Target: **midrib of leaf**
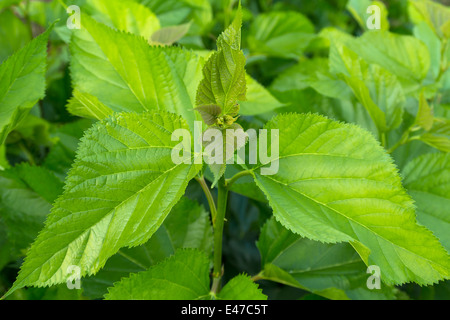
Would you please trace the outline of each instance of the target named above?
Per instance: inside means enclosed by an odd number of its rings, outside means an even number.
[[[137,266],[145,270],[148,268],[148,267],[141,264],[140,262],[126,254],[121,250],[119,250],[118,253],[119,254],[126,259]]]
[[[388,242],[394,246],[398,248],[411,253],[418,257],[427,261],[431,264],[435,264],[440,266],[446,268],[445,266],[437,262],[433,261],[403,247],[382,236],[367,226],[351,218],[331,207],[299,191],[294,189],[289,189],[295,192],[330,210],[356,224],[361,226],[378,237]],[[273,178],[269,176],[264,177],[267,178],[285,186],[289,186],[288,185]],[[333,228],[335,231],[342,232],[331,225],[328,226]],[[381,228],[384,228],[388,226],[378,226]],[[396,228],[400,228],[399,226],[395,226]],[[404,261],[400,258],[399,256],[399,260]],[[380,243],[379,242],[379,246],[382,247]],[[357,238],[353,240],[358,240]],[[395,249],[396,254],[398,255]],[[388,261],[388,265],[390,265],[389,263]],[[405,268],[407,268],[406,266],[405,264]],[[345,234],[348,236],[350,235]]]

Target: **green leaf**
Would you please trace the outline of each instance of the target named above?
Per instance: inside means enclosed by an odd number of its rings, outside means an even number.
[[[44,97],[45,83],[45,76],[47,49],[47,39],[52,28],[51,26],[48,30],[30,42],[30,43],[10,57],[0,65],[0,145],[4,143],[6,137],[28,113],[37,102]]]
[[[246,101],[240,101],[240,114],[245,115],[256,115],[266,113],[272,111],[276,109],[284,106],[284,104],[280,103],[271,93],[255,80],[251,77],[246,74],[246,82],[247,86]]]
[[[45,218],[50,211],[52,203],[62,191],[62,183],[58,180],[54,174],[44,168],[22,164],[6,170],[0,173],[0,218],[4,223],[6,227],[8,242],[12,246],[15,255],[19,255],[20,251],[25,249],[30,245],[44,225]]]
[[[137,274],[132,274],[129,278],[125,278],[115,284],[105,296],[105,300],[197,300],[209,298],[210,284],[209,273],[210,265],[208,257],[200,251],[192,249],[178,249],[175,254],[162,262],[152,267],[148,270]]]
[[[157,31],[153,34],[151,38],[151,42],[159,44],[167,45],[171,45],[178,41],[185,36],[191,27],[191,22],[176,26],[171,26],[163,28]]]
[[[105,296],[105,300],[205,300],[213,298],[224,300],[265,300],[267,297],[261,293],[256,284],[252,282],[248,276],[240,275],[234,278],[227,283],[216,297],[210,291],[210,279],[209,275],[210,265],[210,261],[204,253],[195,249],[178,249],[175,254],[162,262],[152,267],[148,270],[137,274],[132,274],[129,278],[125,278],[115,284]]]
[[[441,118],[435,118],[434,121],[433,127],[427,132],[418,137],[418,139],[430,146],[439,150],[443,152],[450,152],[450,120],[445,119]]]
[[[417,225],[412,200],[403,189],[400,178],[391,158],[369,133],[353,125],[342,124],[317,115],[305,115],[290,114],[277,116],[264,127],[270,131],[278,128],[280,138],[279,155],[263,166],[262,164],[254,168],[255,181],[265,194],[277,220],[290,230],[304,237],[328,243],[349,242],[353,245],[367,265],[378,265],[382,271],[382,280],[389,284],[399,284],[412,281],[422,284],[430,284],[449,278],[450,266],[449,256],[437,239],[425,228]],[[259,168],[273,166],[278,161],[279,171],[273,175],[262,175]]]
[[[137,36],[116,31],[102,24],[96,22],[88,16],[82,16],[83,29],[75,31],[71,44],[72,57],[71,62],[71,73],[74,85],[80,92],[97,97],[99,101],[115,112],[142,112],[148,110],[162,110],[176,113],[182,116],[191,126],[195,118],[193,110],[194,106],[195,91],[201,79],[201,59],[193,53],[178,48],[150,46],[145,40]]]
[[[67,110],[72,114],[80,117],[93,119],[100,120],[106,118],[114,113],[112,109],[106,106],[98,100],[98,98],[90,94],[81,92],[75,88],[73,91],[73,97],[69,101],[67,106]]]
[[[445,33],[446,27],[448,27],[448,21],[450,21],[450,8],[444,5],[434,1],[422,0],[409,0],[409,13],[412,21],[416,24],[418,24],[423,21],[427,23],[440,38],[447,37]]]
[[[379,7],[380,11],[380,24],[381,30],[389,30],[390,25],[388,18],[388,13],[386,7],[383,2],[378,1],[362,0],[350,0],[347,4],[347,8],[352,14],[359,24],[364,30],[368,30],[367,26],[367,22],[369,18],[374,14],[372,13],[367,13],[368,7],[375,5]]]
[[[415,37],[423,42],[427,47],[430,54],[430,71],[432,74],[434,80],[438,77],[441,70],[441,57],[442,45],[440,40],[430,27],[424,21],[415,26],[413,31]]]
[[[416,114],[415,125],[416,125],[428,131],[432,129],[434,121],[434,113],[433,108],[430,107],[423,93],[421,93],[419,101],[419,107],[417,115]]]
[[[31,39],[30,29],[10,10],[6,10],[0,13],[0,63],[2,62],[9,56],[26,45]]]
[[[210,27],[210,25],[213,21],[213,17],[211,5],[209,0],[139,0],[137,1],[149,7],[159,18],[163,27],[173,26],[178,25],[192,21],[193,24],[190,30],[189,34],[193,35],[200,34],[204,34]]]
[[[450,251],[450,235],[448,231],[450,227],[450,154],[435,153],[437,154],[427,154],[419,157],[408,163],[402,172],[402,174],[405,178],[404,184],[408,191],[415,201],[417,206],[417,217],[418,221],[430,229],[441,241],[449,253]]]
[[[0,11],[5,8],[9,6],[15,5],[19,3],[22,0],[0,0]]]
[[[230,280],[223,288],[217,296],[217,299],[222,300],[267,300],[267,296],[263,294],[261,289],[258,288],[258,285],[253,282],[250,277],[242,274],[235,277]]]
[[[207,61],[203,69],[203,79],[198,88],[196,102],[197,107],[215,105],[221,108],[221,116],[228,115],[234,117],[239,113],[239,101],[245,100],[246,94],[246,79],[245,66],[246,60],[244,54],[240,49],[241,37],[242,13],[239,9],[232,24],[220,35],[217,41],[217,51],[212,54]]]
[[[201,166],[188,164],[173,164],[171,157],[172,149],[179,143],[171,141],[171,134],[175,129],[188,129],[186,122],[177,115],[165,113],[123,113],[97,123],[85,134],[78,149],[77,157],[66,181],[64,193],[57,199],[42,231],[28,253],[15,284],[8,294],[23,286],[47,286],[67,281],[67,266],[76,265],[81,268],[81,276],[94,274],[103,267],[108,258],[117,253],[120,248],[137,246],[146,242],[160,226],[172,208],[184,193],[188,183],[197,173]]]
[[[352,51],[343,45],[337,44],[333,44],[331,48],[330,59],[330,69],[342,77],[351,89],[358,100],[367,110],[380,132],[388,131],[396,128],[401,124],[406,100],[404,92],[400,83],[395,76],[385,69],[375,65],[369,65]]]
[[[48,154],[44,161],[43,166],[49,169],[59,177],[61,181],[64,181],[68,171],[69,171],[75,158],[77,148],[84,131],[88,129],[93,123],[91,120],[86,119],[82,119],[74,122],[69,123],[55,129],[50,135],[56,142]]]
[[[331,299],[394,299],[393,289],[383,285],[381,290],[369,290],[366,283],[369,276],[366,271],[367,267],[352,247],[348,244],[326,244],[309,240],[293,233],[286,229],[272,217],[263,227],[257,246],[261,253],[263,270],[260,274],[261,278],[274,281],[309,291],[321,296]]]
[[[300,13],[292,11],[281,12],[272,12],[258,15],[251,26],[248,38],[249,47],[252,54],[257,55],[264,55],[276,57],[297,59],[303,55],[303,52],[309,44],[315,37],[314,32],[314,27],[310,21],[305,16]]]
[[[384,31],[367,32],[360,38],[357,41],[356,47],[352,48],[356,53],[368,62],[377,64],[399,77],[408,80],[422,81],[426,76],[430,68],[430,55],[425,44],[421,41],[411,36],[400,35]]]
[[[167,258],[180,248],[197,248],[208,254],[212,251],[212,230],[208,212],[201,206],[195,202],[186,198],[182,198],[174,207],[162,225],[155,233],[148,242],[141,246],[130,248],[123,248],[115,255],[108,260],[103,268],[94,276],[84,279],[82,283],[84,294],[90,298],[102,298],[107,291],[107,288],[113,286],[114,282],[120,281],[122,277],[127,277],[132,273],[148,270],[147,269],[151,266]]]
[[[86,4],[86,10],[91,13],[89,14],[98,21],[116,29],[132,33],[143,37],[149,41],[153,33],[160,29],[160,24],[158,19],[154,13],[150,11],[147,7],[132,0],[88,0]]]

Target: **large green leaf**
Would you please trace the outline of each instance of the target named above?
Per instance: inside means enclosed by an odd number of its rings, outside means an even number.
[[[177,115],[165,113],[123,113],[97,123],[85,134],[78,149],[76,160],[66,180],[65,191],[56,201],[43,229],[28,253],[15,284],[9,293],[23,286],[47,286],[67,281],[67,266],[75,265],[81,268],[81,276],[95,274],[121,247],[133,247],[144,243],[153,235],[163,222],[167,215],[183,194],[188,183],[200,169],[200,165],[182,164],[175,165],[171,158],[172,150],[178,142],[171,142],[171,134],[175,129],[188,129],[186,122]]]
[[[235,19],[231,25],[220,35],[217,41],[217,51],[212,54],[207,61],[203,69],[203,79],[198,88],[196,102],[196,107],[204,107],[213,105],[220,108],[220,115],[229,115],[233,117],[237,115],[239,110],[238,100],[245,100],[246,96],[246,79],[245,66],[246,60],[244,55],[240,48],[241,44],[241,36],[242,14],[241,10],[239,10]]]
[[[102,269],[94,276],[82,280],[83,291],[85,295],[91,298],[102,298],[106,292],[108,287],[112,287],[114,283],[133,273],[147,270],[151,266],[160,262],[174,253],[178,248],[197,248],[209,254],[212,248],[212,230],[208,212],[201,206],[195,202],[186,198],[182,198],[174,207],[162,225],[155,233],[148,242],[141,246],[130,248],[122,248],[117,254],[110,258]]]
[[[0,145],[4,143],[6,137],[28,113],[37,102],[44,97],[47,48],[47,40],[52,27],[48,30],[30,42],[30,43],[10,57],[0,65]]]
[[[257,285],[252,282],[248,277],[242,275],[235,278],[225,285],[221,292],[216,296],[210,292],[210,278],[209,276],[210,264],[209,260],[203,252],[192,249],[178,249],[173,256],[143,272],[131,275],[129,278],[125,278],[115,284],[109,291],[105,298],[108,300],[201,300],[214,299],[235,300],[266,299],[267,297],[260,292]]]
[[[275,281],[312,292],[330,299],[394,299],[393,289],[383,285],[381,290],[368,290],[366,281],[369,277],[366,266],[354,249],[348,244],[326,244],[310,240],[293,233],[272,218],[264,225],[257,245],[261,253],[263,270],[260,276],[264,279]]]
[[[424,227],[417,225],[412,200],[403,189],[400,178],[392,160],[369,133],[355,126],[339,123],[317,115],[307,115],[289,114],[278,116],[268,123],[265,129],[279,129],[279,156],[268,163],[254,168],[255,181],[266,195],[278,221],[293,232],[308,238],[328,243],[349,242],[353,245],[367,265],[377,265],[381,268],[383,280],[389,284],[397,284],[414,281],[420,284],[431,284],[450,277],[450,257],[436,238]],[[278,160],[279,170],[273,175],[262,175],[259,168],[273,166]]]
[[[299,58],[311,40],[315,38],[314,31],[314,27],[308,19],[300,13],[292,11],[286,11],[284,12],[274,12],[258,15],[252,25],[250,31],[248,38],[249,46],[253,55],[259,55],[257,54],[286,58]]]
[[[450,251],[450,236],[449,232],[450,224],[450,154],[435,153],[437,154],[427,154],[419,157],[408,163],[402,172],[405,179],[405,186],[410,194],[416,202],[418,217],[418,221],[428,227],[441,241],[449,253]]]
[[[190,52],[177,48],[151,46],[143,38],[117,31],[95,21],[88,16],[82,16],[83,29],[75,31],[71,44],[72,57],[71,62],[71,72],[74,86],[81,92],[97,97],[99,101],[115,112],[128,111],[141,112],[147,110],[162,110],[176,113],[183,116],[189,124],[193,123],[195,116],[193,111],[195,96],[195,91],[201,79],[201,58]]]

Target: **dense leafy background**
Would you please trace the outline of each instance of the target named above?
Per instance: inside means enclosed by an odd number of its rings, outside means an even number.
[[[245,128],[279,128],[287,138],[280,145],[282,169],[274,177],[259,176],[256,165],[254,178],[247,176],[234,183],[229,199],[224,242],[225,286],[217,298],[227,299],[323,299],[450,299],[449,281],[429,285],[449,274],[450,178],[450,10],[446,1],[396,0],[382,2],[365,0],[243,0],[242,45],[247,73],[218,89],[229,90],[247,84],[246,101],[241,102],[239,123]],[[67,13],[61,1],[0,1],[0,296],[14,285],[17,289],[7,299],[83,299],[178,298],[195,299],[208,297],[210,282],[208,275],[212,238],[208,203],[194,177],[202,169],[194,165],[174,166],[170,160],[170,132],[178,128],[192,128],[192,122],[201,116],[193,110],[197,104],[223,103],[225,113],[233,113],[232,106],[219,95],[212,102],[197,96],[197,89],[203,78],[203,68],[221,32],[235,19],[237,0],[74,0],[65,3],[79,5],[83,14],[81,31],[66,29]],[[84,266],[82,290],[67,290],[62,272],[67,267],[68,257]],[[366,290],[367,263],[379,264],[386,271],[382,290]],[[382,7],[382,31],[367,31],[365,8],[375,2]],[[237,64],[243,64],[243,58],[228,41],[218,42],[219,48],[232,47],[208,61],[211,71],[223,55],[230,53]],[[204,173],[212,183],[223,168]],[[361,206],[358,198],[371,198],[370,206]],[[240,168],[227,167],[227,178]],[[244,92],[235,92],[233,98],[244,100]],[[94,241],[115,242],[107,248]],[[247,274],[258,280],[259,290]],[[84,254],[89,246],[98,250]],[[367,247],[376,251],[369,258]],[[109,116],[122,111],[134,113]],[[49,287],[21,287],[60,284]],[[385,260],[396,254],[397,260]],[[20,266],[23,270],[16,282]]]

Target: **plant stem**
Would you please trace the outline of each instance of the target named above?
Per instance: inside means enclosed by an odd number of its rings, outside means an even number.
[[[223,232],[226,210],[227,206],[228,190],[225,185],[225,178],[223,177],[219,180],[218,187],[218,202],[217,211],[216,222],[214,226],[214,260],[213,277],[213,281],[212,292],[217,293],[220,289],[220,283],[222,275],[222,250]]]
[[[225,180],[225,185],[229,190],[231,186],[231,185],[240,178],[244,176],[252,175],[253,174],[252,170],[244,170],[246,171],[242,171],[233,176],[232,178],[228,179]]]
[[[207,199],[210,209],[212,220],[213,226],[215,225],[216,215],[217,215],[217,211],[213,196],[212,195],[210,189],[207,184],[204,178],[205,177],[196,177],[195,179],[198,181]]]

